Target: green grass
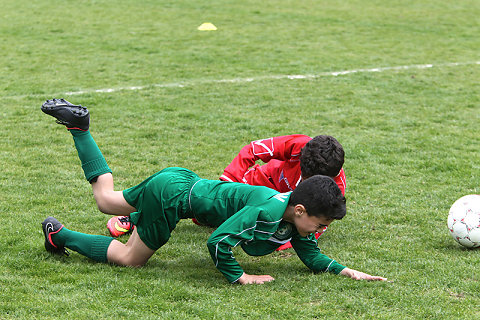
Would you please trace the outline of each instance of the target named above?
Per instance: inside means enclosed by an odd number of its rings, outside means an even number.
[[[476,1],[264,1],[211,1],[205,4],[189,1],[0,1],[1,96],[0,103],[0,215],[2,219],[0,273],[0,319],[60,318],[77,319],[260,319],[362,319],[443,319],[478,318],[480,252],[459,247],[447,233],[446,218],[449,206],[462,195],[480,192],[480,168],[478,124],[480,120],[478,43],[480,4]],[[184,166],[207,178],[216,179],[241,147],[253,139],[293,133],[334,135],[346,149],[348,215],[331,226],[320,242],[323,252],[345,265],[372,274],[386,276],[394,282],[363,282],[329,274],[311,274],[291,250],[262,257],[249,257],[238,249],[234,254],[248,273],[273,275],[277,280],[262,286],[231,286],[214,267],[205,244],[211,230],[181,221],[168,244],[158,251],[143,269],[125,268],[95,263],[73,252],[69,258],[53,257],[44,250],[40,221],[52,214],[73,230],[106,235],[106,216],[97,211],[89,184],[84,180],[70,135],[38,110],[43,100],[74,91],[86,91],[66,98],[89,107],[92,117],[91,131],[114,172],[118,191],[133,185],[166,166]],[[361,72],[337,76],[324,75],[331,71],[434,64],[433,68]],[[213,22],[219,29],[213,33],[195,30],[202,22]],[[323,75],[312,79],[274,79],[286,75]],[[215,80],[252,77],[255,81],[221,82]],[[106,88],[118,89],[108,94],[94,91]],[[133,86],[143,86],[142,90],[117,90]]]

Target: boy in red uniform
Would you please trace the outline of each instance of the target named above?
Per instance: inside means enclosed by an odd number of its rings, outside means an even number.
[[[239,153],[225,169],[220,179],[224,181],[239,182],[253,185],[266,186],[281,192],[293,191],[302,180],[318,174],[332,177],[344,196],[346,188],[346,177],[342,167],[344,162],[344,150],[340,143],[331,136],[321,135],[311,138],[305,135],[295,134],[293,135],[273,137],[254,141],[243,147]],[[278,251],[293,247],[289,242],[277,248]],[[316,234],[317,239],[327,228]],[[263,161],[263,165],[256,164],[257,159]]]
[[[331,136],[321,135],[311,138],[305,135],[295,134],[294,135],[282,136],[253,141],[249,144],[243,147],[239,153],[225,169],[220,179],[224,181],[240,182],[252,185],[266,186],[281,192],[293,191],[300,181],[314,175],[320,174],[332,177],[339,187],[343,194],[345,194],[346,184],[345,174],[342,167],[344,162],[344,150],[338,141]],[[264,161],[264,165],[255,164],[257,160]]]

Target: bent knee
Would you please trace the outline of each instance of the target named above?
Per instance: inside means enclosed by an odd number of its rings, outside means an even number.
[[[108,206],[109,200],[108,202],[108,197],[107,193],[97,191],[93,193],[95,201],[96,201],[97,207],[101,212],[106,213],[108,213],[104,211],[108,211]]]
[[[122,257],[119,257],[117,264],[130,267],[142,267],[147,263],[148,259],[133,257],[127,254]]]
[[[134,249],[130,247],[124,246],[122,251],[117,251],[117,253],[114,258],[112,262],[114,262],[117,264],[125,266],[134,267],[140,267],[144,266],[147,262],[149,258],[149,256],[144,256],[135,251]]]
[[[123,196],[123,192],[119,191],[105,191],[99,190],[101,191],[94,191],[94,197],[98,208],[102,213],[118,215],[126,215],[131,213],[135,211],[135,208],[128,204]]]
[[[116,207],[115,203],[115,197],[112,196],[112,193],[108,192],[95,192],[94,195],[95,200],[99,211],[103,213],[110,214],[114,214],[117,212],[114,212]]]
[[[103,213],[108,214],[112,214],[115,212],[112,212],[111,208],[108,203],[109,202],[104,201],[100,199],[95,198],[96,200],[98,210]]]

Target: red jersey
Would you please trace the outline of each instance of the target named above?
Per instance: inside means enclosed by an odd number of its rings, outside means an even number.
[[[249,144],[243,147],[240,152],[225,169],[223,175],[219,178],[224,181],[239,182],[251,185],[259,185],[269,187],[283,193],[294,190],[301,180],[300,156],[301,150],[311,138],[305,135],[294,134],[293,135],[274,137],[253,141]],[[346,179],[343,167],[334,179],[344,196],[346,187]],[[257,160],[264,161],[264,165],[255,164]]]

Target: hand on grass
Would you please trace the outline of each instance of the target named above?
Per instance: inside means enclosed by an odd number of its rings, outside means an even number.
[[[349,268],[345,268],[339,273],[341,274],[349,277],[355,280],[359,280],[378,281],[385,281],[388,279],[383,277],[378,276],[374,276],[355,270]]]
[[[243,284],[241,285],[248,284],[262,284],[266,282],[269,282],[274,280],[274,278],[269,275],[251,275],[244,273],[243,274],[238,280],[238,283]]]

